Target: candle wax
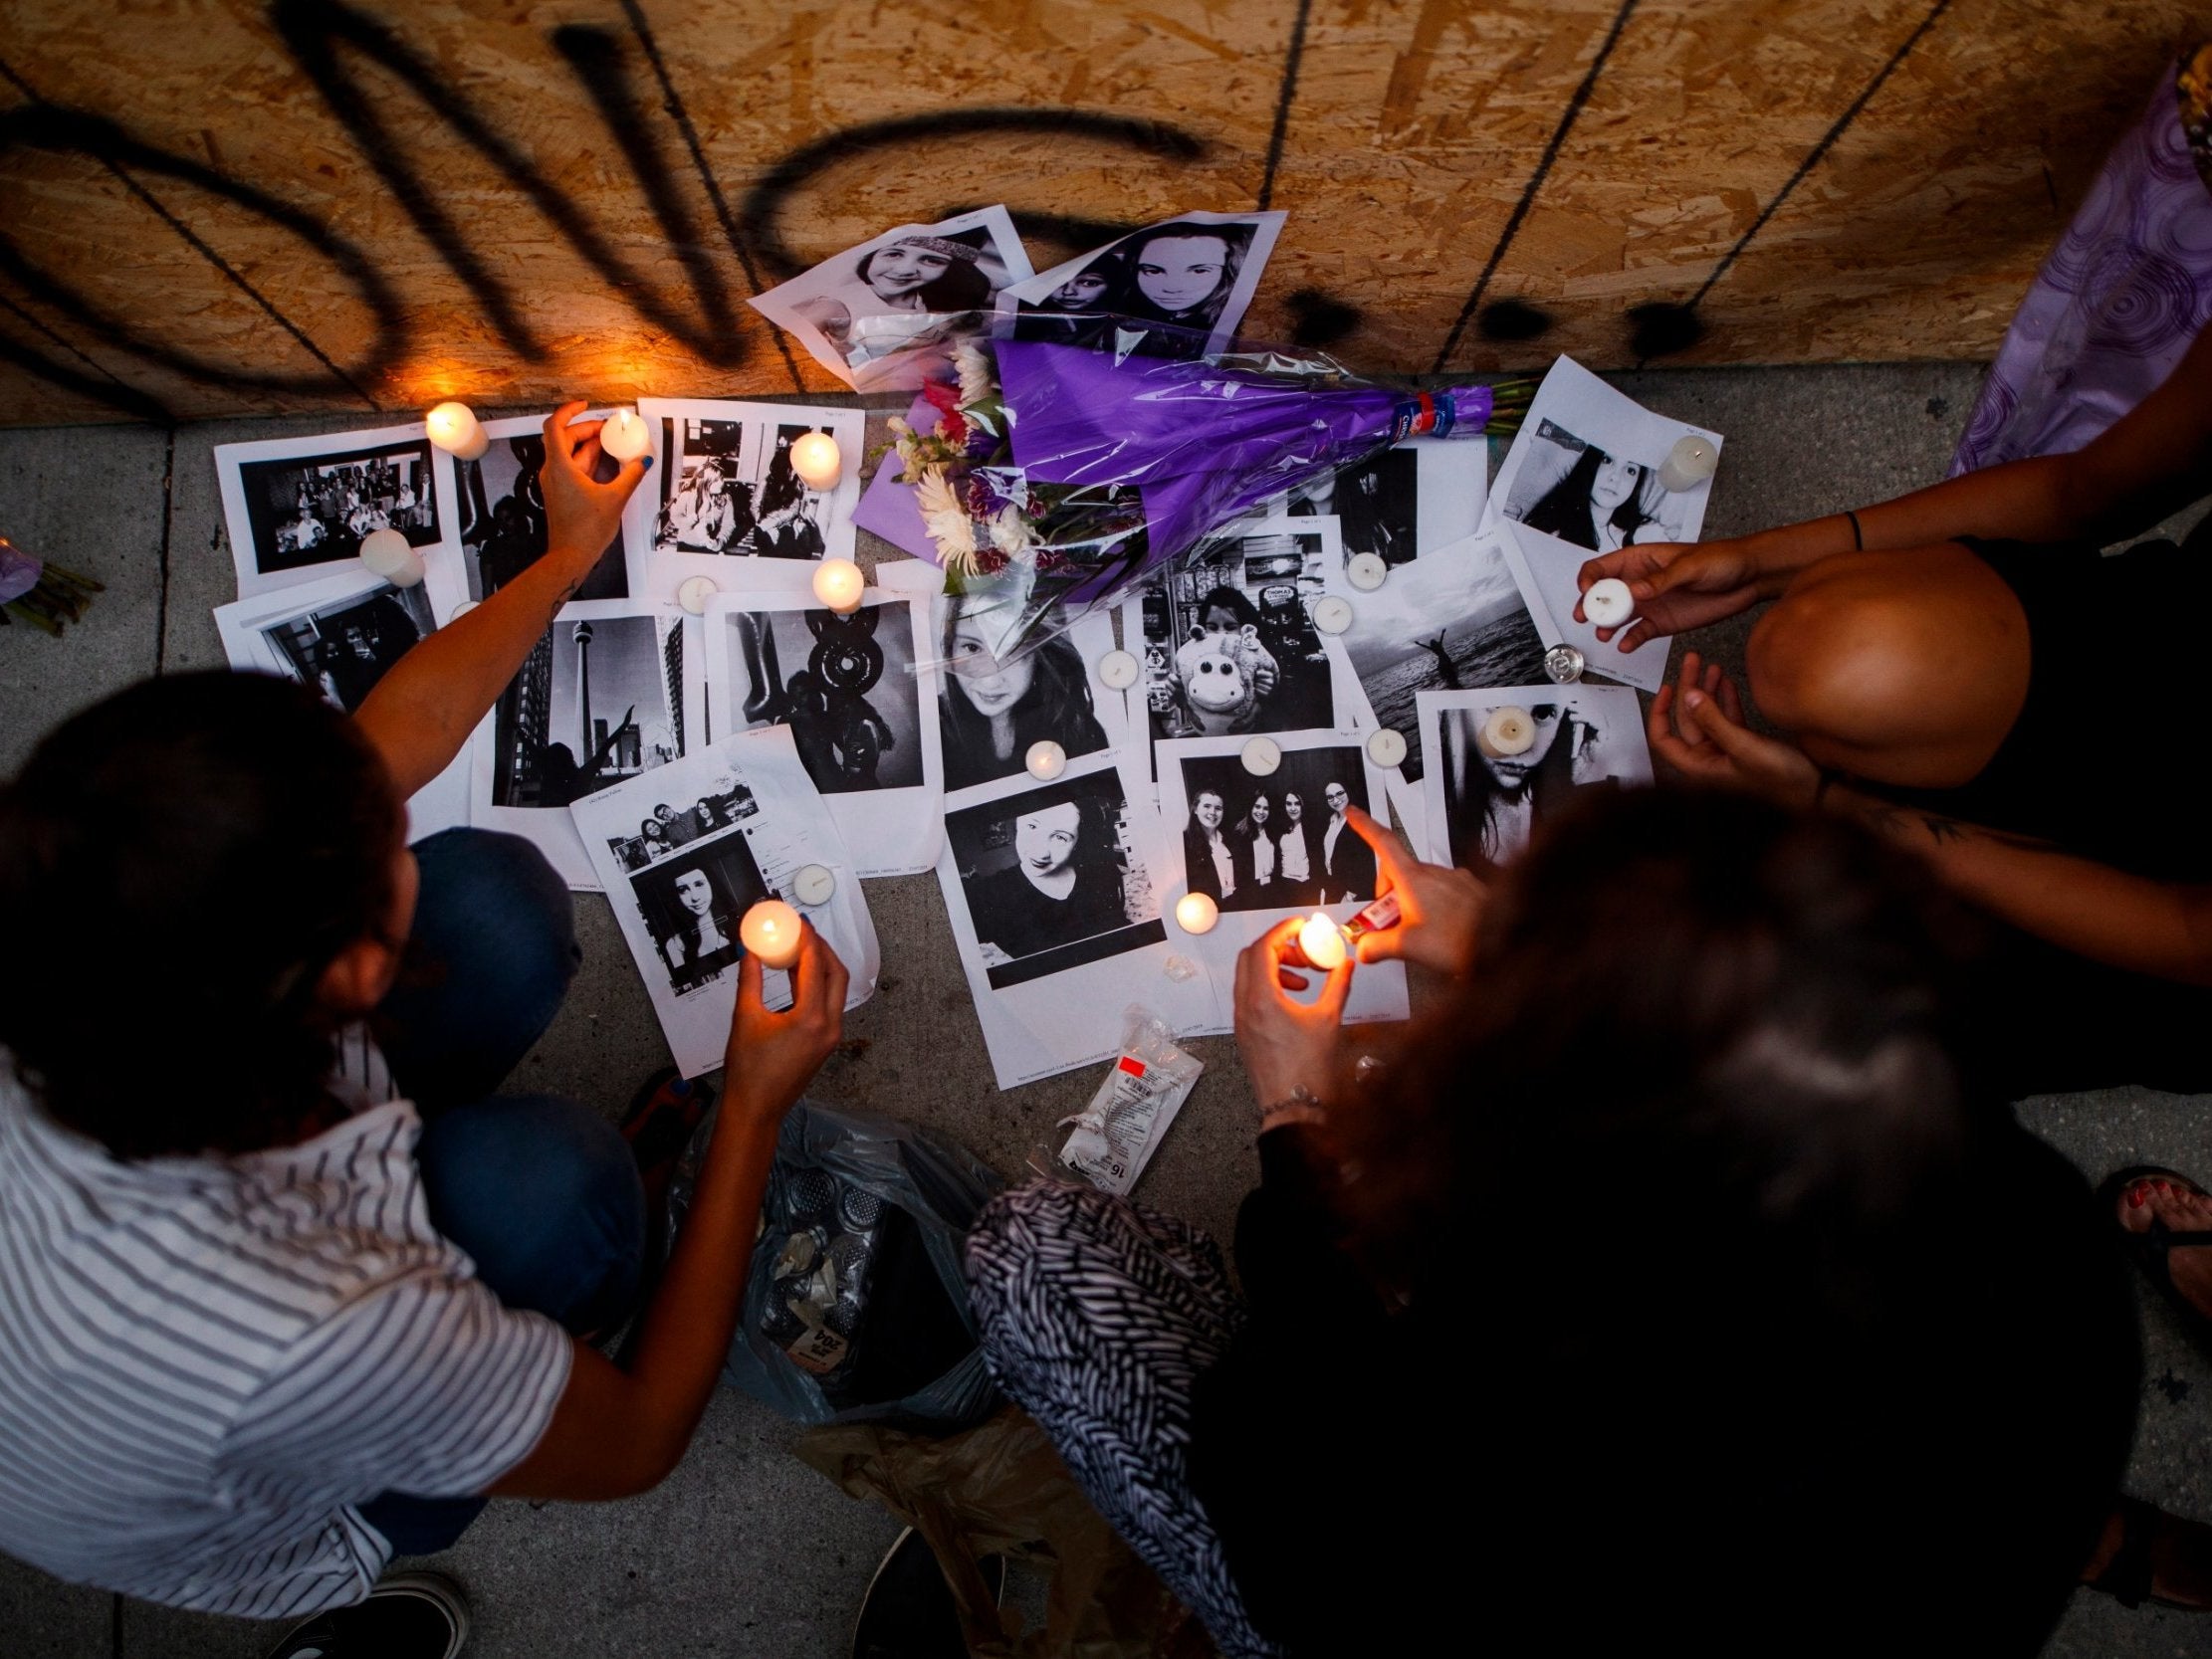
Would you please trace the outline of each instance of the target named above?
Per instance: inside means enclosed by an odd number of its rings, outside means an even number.
[[[746,912],[740,926],[740,939],[746,950],[760,958],[764,968],[782,969],[789,968],[796,959],[802,935],[800,919],[793,908],[780,900],[772,899],[759,902]]]
[[[1324,913],[1316,912],[1301,927],[1298,936],[1300,948],[1311,965],[1323,971],[1331,971],[1343,964],[1347,956],[1347,946],[1344,934],[1335,922]]]
[[[1210,932],[1217,923],[1219,913],[1217,904],[1208,895],[1191,892],[1178,901],[1175,914],[1178,924],[1187,933],[1200,934]]]

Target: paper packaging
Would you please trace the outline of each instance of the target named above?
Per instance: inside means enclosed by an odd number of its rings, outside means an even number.
[[[1203,1072],[1204,1064],[1175,1045],[1166,1024],[1141,1006],[1128,1008],[1122,1052],[1084,1112],[1062,1121],[1074,1127],[1058,1155],[1060,1162],[1103,1191],[1122,1197],[1132,1189]]]

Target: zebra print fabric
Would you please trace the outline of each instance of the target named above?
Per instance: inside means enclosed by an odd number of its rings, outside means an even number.
[[[1194,1388],[1200,1375],[1224,1354],[1244,1316],[1217,1247],[1206,1233],[1139,1205],[1081,1186],[1041,1181],[995,1195],[981,1213],[966,1246],[967,1274],[987,1364],[1001,1390],[1040,1424],[1090,1500],[1178,1597],[1203,1620],[1225,1659],[1271,1659],[1284,1651],[1253,1631],[1212,1523],[1188,1486],[1187,1459]]]

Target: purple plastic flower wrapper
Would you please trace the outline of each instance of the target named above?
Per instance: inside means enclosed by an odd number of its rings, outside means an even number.
[[[14,601],[34,589],[43,574],[43,561],[24,553],[4,537],[0,537],[0,605]]]
[[[1117,561],[1057,595],[1076,606],[1109,596],[1189,550],[1209,532],[1261,503],[1413,435],[1480,437],[1491,413],[1490,388],[1465,385],[1417,394],[1354,381],[1327,357],[1267,351],[1225,353],[1199,359],[1113,354],[1055,343],[1001,340],[995,346],[1000,383],[1011,417],[1012,456],[1031,482],[1097,488],[1135,486],[1143,502],[1146,547],[1134,566]]]

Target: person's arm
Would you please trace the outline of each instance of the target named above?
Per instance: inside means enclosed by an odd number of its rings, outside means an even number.
[[[575,1344],[572,1373],[546,1432],[532,1453],[491,1488],[493,1495],[580,1500],[614,1499],[649,1490],[679,1463],[716,1384],[742,1311],[760,1209],[782,1119],[839,1038],[848,977],[841,961],[808,924],[792,973],[793,1004],[780,1014],[763,1006],[761,958],[749,952],[743,962],[717,1123],[687,1216],[648,1311],[632,1368],[622,1371],[581,1341]]]
[[[1640,617],[1619,635],[1620,649],[1632,650],[1649,639],[1707,624],[1779,594],[1798,571],[1823,558],[1856,549],[1892,550],[1939,544],[1965,535],[2036,542],[2091,541],[2102,546],[2139,532],[2212,489],[2212,326],[2206,327],[2171,373],[2144,401],[2080,451],[2013,462],[1973,472],[1857,512],[1860,540],[1843,513],[1710,543],[1636,544],[1584,563],[1577,579],[1582,590],[1607,575],[1628,580]]]
[[[1714,667],[1697,677],[1694,657],[1685,660],[1682,684],[1662,686],[1648,713],[1648,733],[1654,752],[1681,773],[1701,781],[1746,790],[1795,809],[1814,808],[1856,820],[1880,837],[1924,860],[1939,880],[1963,898],[2023,932],[2077,954],[2120,969],[2194,983],[2212,984],[2212,887],[2154,881],[2065,852],[2052,844],[1896,803],[1823,773],[1810,758],[1789,743],[1753,732],[1743,724],[1740,698],[1731,682]]]
[[[380,752],[402,797],[410,796],[446,768],[523,664],[563,603],[572,596],[618,533],[623,508],[647,466],[644,458],[624,463],[613,481],[599,485],[591,476],[600,456],[597,421],[570,423],[586,405],[571,401],[546,421],[547,459],[542,475],[548,510],[548,545],[546,553],[468,614],[435,631],[404,654],[362,703],[354,718]]]

